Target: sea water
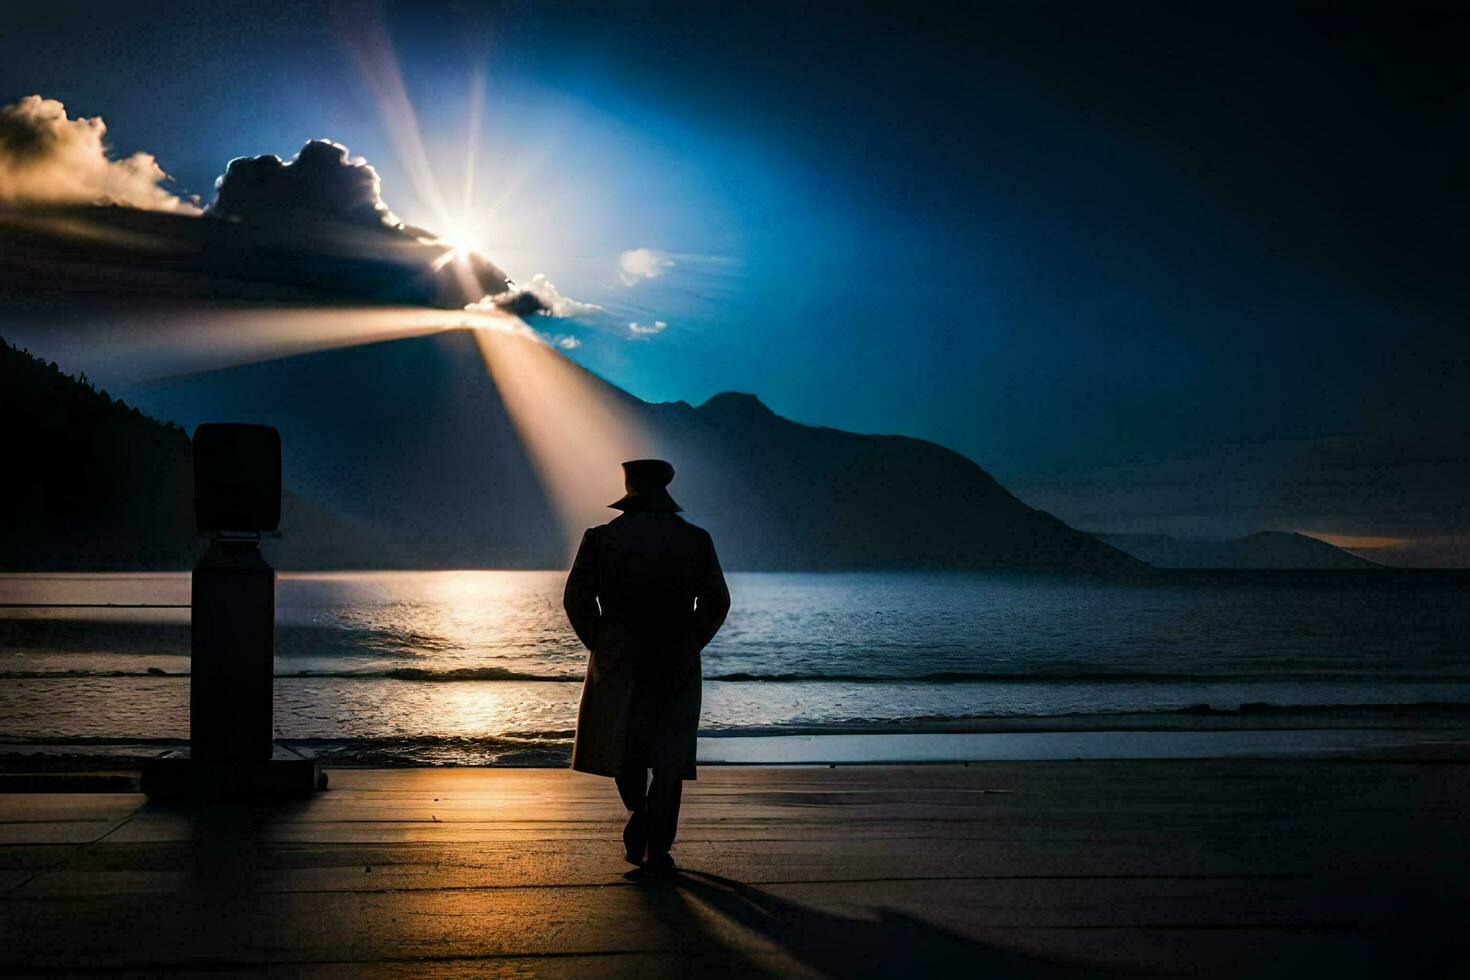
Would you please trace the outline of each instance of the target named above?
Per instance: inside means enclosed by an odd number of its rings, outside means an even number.
[[[1396,719],[1470,712],[1470,612],[1464,575],[1452,573],[1173,573],[1129,581],[996,573],[733,573],[730,619],[704,655],[703,735],[1115,730],[1209,726],[1244,717],[1255,727],[1298,725],[1313,718]],[[562,572],[444,571],[281,574],[277,591],[275,722],[278,736],[335,762],[552,764],[567,757],[586,656],[561,612]],[[4,574],[0,581],[0,741],[8,752],[63,745],[134,754],[188,738],[188,574]]]

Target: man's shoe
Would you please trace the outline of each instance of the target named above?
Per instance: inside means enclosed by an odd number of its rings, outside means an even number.
[[[645,822],[641,813],[634,811],[630,816],[623,832],[623,840],[625,848],[625,859],[630,863],[636,865],[642,865],[646,842]]]
[[[669,877],[677,873],[677,868],[671,856],[667,853],[656,855],[651,855],[643,864],[644,873],[646,877]]]

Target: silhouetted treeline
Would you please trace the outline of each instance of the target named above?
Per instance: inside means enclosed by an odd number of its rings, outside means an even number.
[[[0,416],[4,421],[5,440],[0,451],[0,567],[8,570],[190,568],[198,551],[192,520],[191,442],[184,429],[149,417],[88,383],[0,339]]]

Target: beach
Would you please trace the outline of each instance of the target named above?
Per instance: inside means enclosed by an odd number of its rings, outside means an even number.
[[[0,704],[0,972],[334,975],[775,976],[1456,975],[1470,861],[1470,691],[1460,577],[1166,577],[1148,586],[994,575],[732,575],[741,604],[706,655],[700,779],[686,785],[674,879],[639,881],[621,855],[622,810],[611,782],[565,769],[585,655],[559,612],[559,574],[471,572],[283,576],[279,584],[274,693],[277,752],[312,757],[326,769],[327,789],[295,802],[181,805],[140,795],[137,766],[189,744],[186,575],[2,576],[5,686]]]
[[[153,802],[133,792],[0,794],[0,967],[9,972],[188,971],[308,975],[672,975],[676,974],[1085,976],[1095,974],[1450,976],[1463,966],[1462,925],[1470,864],[1470,772],[1464,752],[1420,747],[1385,757],[999,762],[952,765],[704,768],[687,790],[676,856],[683,871],[669,881],[629,881],[617,840],[623,816],[609,780],[552,769],[332,769],[328,790],[298,802],[189,809]]]

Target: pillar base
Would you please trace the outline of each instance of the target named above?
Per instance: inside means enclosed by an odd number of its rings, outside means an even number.
[[[181,749],[144,763],[140,789],[151,798],[162,800],[250,800],[301,797],[326,788],[327,777],[313,758],[303,756],[279,745],[274,745],[272,759],[255,761],[192,760],[188,749]]]

